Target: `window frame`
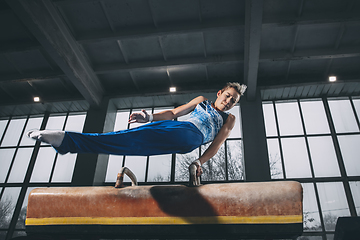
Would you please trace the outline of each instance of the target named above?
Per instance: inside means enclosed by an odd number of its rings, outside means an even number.
[[[12,157],[10,166],[6,174],[5,181],[0,183],[0,201],[2,200],[5,190],[11,188],[20,188],[19,193],[16,199],[13,200],[14,208],[9,220],[10,221],[7,227],[0,229],[0,234],[4,235],[8,239],[17,236],[22,236],[25,230],[23,225],[19,223],[19,217],[25,217],[21,215],[24,209],[29,192],[28,189],[43,187],[60,187],[71,186],[71,181],[67,182],[52,182],[52,178],[56,164],[58,153],[56,153],[54,159],[50,176],[48,181],[36,182],[32,182],[31,179],[38,154],[40,149],[45,148],[51,148],[51,146],[47,144],[42,144],[39,142],[30,145],[28,144],[22,145],[21,142],[26,131],[31,129],[27,129],[28,122],[32,118],[36,118],[41,117],[42,119],[39,128],[41,130],[45,129],[50,116],[66,116],[61,130],[65,128],[69,116],[76,115],[85,115],[84,122],[86,118],[86,112],[74,112],[52,113],[47,112],[43,114],[31,114],[24,116],[11,116],[7,118],[3,118],[0,120],[6,120],[7,122],[5,127],[1,133],[0,140],[0,149],[15,149]],[[17,154],[20,149],[31,149],[30,159],[25,171],[25,175],[23,181],[19,182],[8,182]],[[22,127],[20,135],[16,145],[12,146],[1,146],[10,124],[13,119],[26,119]]]
[[[277,133],[274,135],[266,136],[267,141],[273,139],[278,141],[283,177],[281,178],[272,178],[271,181],[277,181],[292,180],[297,181],[303,184],[312,184],[314,188],[320,219],[322,230],[320,231],[306,231],[304,236],[321,236],[325,237],[334,234],[334,230],[326,230],[324,220],[324,213],[323,213],[319,195],[319,190],[317,184],[326,183],[341,183],[345,192],[346,201],[348,205],[349,211],[351,216],[357,216],[356,210],[349,182],[355,182],[360,180],[360,176],[347,176],[344,161],[342,157],[341,150],[338,140],[338,136],[344,136],[356,134],[356,135],[360,135],[360,125],[358,116],[360,113],[357,113],[353,102],[353,97],[331,98],[324,97],[320,99],[298,99],[263,101],[263,106],[266,104],[272,104]],[[287,177],[284,162],[283,150],[281,142],[281,139],[292,138],[294,137],[301,137],[305,139],[306,146],[311,172],[311,177],[305,178],[291,178]],[[324,136],[331,137],[333,143],[337,161],[339,168],[340,176],[320,177],[316,177],[314,170],[313,161],[310,150],[309,138],[314,137],[322,137]],[[300,135],[291,135],[281,136],[280,134],[279,123],[275,103],[282,103],[288,101],[296,101],[299,109],[301,121],[304,133]],[[301,102],[306,101],[314,101],[312,100],[321,101],[325,111],[327,123],[329,124],[330,133],[312,134],[308,134],[305,125],[304,116],[302,110]],[[357,132],[336,133],[331,111],[329,105],[329,101],[340,100],[345,100],[343,99],[350,101],[353,112],[352,112],[356,119],[358,130]],[[264,124],[266,121],[264,113]]]

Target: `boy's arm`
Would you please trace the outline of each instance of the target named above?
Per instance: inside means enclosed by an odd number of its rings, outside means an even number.
[[[201,157],[198,158],[199,162],[195,161],[195,163],[197,166],[197,176],[200,176],[202,173],[201,165],[208,161],[211,158],[216,154],[221,146],[224,142],[229,136],[235,124],[235,116],[231,114],[230,113],[226,121],[213,141]]]
[[[203,96],[199,96],[199,97],[192,99],[190,102],[171,110],[166,110],[152,115],[152,119],[150,119],[150,115],[144,110],[143,111],[139,113],[135,113],[131,114],[129,119],[129,123],[139,122],[141,123],[145,123],[149,121],[149,120],[156,121],[167,120],[171,120],[176,118],[187,114],[194,110],[197,105],[198,104],[207,99]]]

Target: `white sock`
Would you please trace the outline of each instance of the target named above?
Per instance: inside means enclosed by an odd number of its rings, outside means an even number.
[[[59,131],[41,130],[34,130],[27,132],[27,136],[35,140],[43,142],[48,143],[55,147],[59,147],[61,144],[64,138],[65,132],[63,131]]]

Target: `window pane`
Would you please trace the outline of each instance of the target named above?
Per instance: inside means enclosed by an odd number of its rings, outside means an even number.
[[[12,120],[11,120],[8,128],[5,134],[3,141],[1,145],[4,146],[17,146],[22,130],[23,130],[26,119],[14,119]]]
[[[50,116],[47,123],[46,128],[48,130],[62,130],[63,128],[66,116],[61,116],[53,115],[51,116],[50,114]],[[41,145],[49,145],[48,143],[42,142]]]
[[[23,149],[19,149],[16,155],[14,163],[12,167],[10,175],[8,181],[10,183],[20,183],[24,180],[29,163],[33,150],[33,148],[21,148]]]
[[[5,130],[6,126],[8,122],[8,120],[0,120],[0,141],[2,137]]]
[[[354,182],[349,182],[351,190],[355,205],[356,211],[358,216],[360,216],[360,182],[358,181]]]
[[[50,116],[47,123],[46,128],[46,129],[51,130],[62,130],[63,128],[66,116],[62,116],[50,115]]]
[[[171,153],[166,155],[150,156],[149,159],[148,180],[147,178],[148,183],[149,182],[163,182],[170,181],[171,167],[171,161],[172,157]]]
[[[333,182],[331,183],[317,183],[321,207],[326,231],[334,231],[336,223],[338,217],[343,216],[349,216],[350,214],[344,191],[343,184],[339,182]]]
[[[360,119],[360,99],[353,99],[353,103],[355,107],[358,119]]]
[[[170,107],[161,107],[157,108],[154,108],[154,113],[158,113],[166,110],[171,110],[174,108]],[[148,113],[152,113],[151,112],[150,108],[148,111],[147,109]]]
[[[326,115],[322,101],[302,101],[301,104],[302,111],[307,134],[315,134],[330,133],[328,121]]]
[[[348,135],[346,136],[338,136],[339,143],[346,170],[348,176],[359,176],[360,174],[360,166],[359,162],[360,150],[359,145],[360,147],[360,135]]]
[[[55,152],[53,148],[47,147],[41,147],[39,151],[34,167],[30,182],[49,182],[49,180],[54,161],[55,156]]]
[[[231,180],[244,180],[245,172],[244,164],[243,162],[242,145],[242,141],[239,140],[233,141],[230,140],[225,143],[227,143],[227,147],[228,173],[228,179]]]
[[[109,155],[108,165],[107,170],[105,182],[116,182],[117,176],[117,175],[122,167],[123,160],[123,156],[117,155]]]
[[[129,168],[135,175],[137,177],[137,181],[140,182],[144,182],[145,180],[145,175],[146,167],[147,157],[141,156],[126,156],[125,159],[125,166]],[[131,181],[127,176],[124,178],[124,182],[129,182]]]
[[[280,152],[278,139],[269,139],[267,140],[268,152],[269,162],[270,166],[271,176],[272,179],[282,179],[284,178],[283,171],[282,167],[281,156]]]
[[[16,226],[16,229],[25,229],[25,223],[27,207],[28,201],[28,197],[31,191],[32,190],[36,188],[37,187],[30,187],[32,188],[28,188],[24,199],[23,203],[18,219]]]
[[[16,149],[0,149],[0,183],[4,183],[10,167],[11,163],[15,150]]]
[[[354,114],[354,113],[349,100],[338,100],[334,101],[329,101],[329,105],[331,112],[332,117],[335,127],[335,129],[337,133],[351,132],[357,132],[359,131]]]
[[[303,215],[304,219],[303,221],[304,231],[320,231],[322,230],[320,218],[315,194],[314,187],[312,183],[304,183],[302,184],[303,190]]]
[[[284,136],[285,135],[302,135],[303,133],[302,125],[301,121],[300,114],[297,102],[292,102],[288,103],[276,103],[276,108],[279,125],[280,133],[280,135]]]
[[[301,236],[295,239],[298,240],[323,240],[322,236],[312,236],[305,235]]]
[[[204,181],[213,181],[224,180],[226,179],[225,168],[225,148],[223,143],[218,151],[212,158],[202,165],[203,173],[200,178]],[[202,153],[209,147],[211,143],[206,144],[201,146],[201,151]]]
[[[340,172],[336,155],[332,139],[329,135],[325,137],[309,137],[308,139],[310,151],[312,162],[314,168],[315,176],[318,177],[323,177],[340,176]]]
[[[0,227],[1,229],[8,228],[17,202],[21,187],[9,187],[4,189],[4,192],[2,198],[1,196],[0,205],[3,212],[0,216]]]
[[[21,146],[28,145],[32,146],[35,145],[36,141],[33,140],[26,136],[26,133],[31,130],[38,129],[40,129],[42,121],[43,121],[43,117],[37,117],[35,118],[29,118],[20,144]]]
[[[118,111],[116,115],[116,118],[114,127],[114,131],[124,130],[127,129],[128,125],[129,113],[129,111]]]
[[[360,216],[360,182],[349,182],[351,190],[352,195],[354,200],[355,206],[356,211],[358,216]]]
[[[240,123],[241,119],[240,114],[240,108],[239,106],[235,106],[228,112],[235,116],[236,119],[234,127],[231,132],[229,138],[241,138],[241,128]]]
[[[67,120],[65,130],[68,131],[81,132],[83,131],[84,121],[85,123],[86,114],[82,114],[78,115],[69,115]]]
[[[310,168],[307,151],[304,138],[287,138],[285,139],[281,139],[285,167],[286,177],[289,178],[294,178],[311,177],[311,173]]]
[[[334,240],[334,234],[328,234],[326,235],[327,239],[328,240]]]
[[[12,237],[13,238],[19,237],[23,237],[27,236],[26,232],[24,231],[14,231]]]
[[[199,149],[196,149],[192,151],[192,152],[184,154],[176,154],[176,158],[175,175],[175,181],[189,181],[189,172],[188,168],[191,163],[195,160],[199,158]]]
[[[265,122],[266,136],[277,136],[277,131],[275,118],[274,109],[272,104],[263,104],[263,110],[264,118]]]
[[[58,154],[57,159],[55,166],[54,172],[52,177],[51,182],[71,182],[75,165],[77,154],[70,154],[62,155]]]

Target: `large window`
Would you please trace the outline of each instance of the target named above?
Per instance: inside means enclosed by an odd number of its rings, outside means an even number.
[[[302,183],[304,192],[304,235],[321,238],[333,239],[333,235],[337,218],[341,216],[356,216],[359,212],[359,188],[360,168],[358,162],[360,140],[359,123],[360,105],[358,99],[345,98],[341,99],[319,99],[263,102],[263,109],[268,147],[268,153],[272,180],[289,179],[298,181]]]
[[[25,136],[27,131],[34,129],[39,129],[43,128],[60,130],[63,129],[83,132],[82,131],[85,118],[85,113],[69,114],[29,116],[3,119],[0,120],[0,240],[7,238],[24,235],[24,222],[26,215],[27,199],[31,190],[38,187],[59,186],[65,186],[70,184],[76,158],[76,154],[70,154],[62,156],[57,154],[51,146],[47,144],[39,144]]]
[[[196,160],[207,148],[210,144],[206,144],[195,150],[186,154],[172,154],[146,157],[130,156],[120,156],[110,155],[109,160],[106,177],[106,181],[108,184],[115,182],[117,174],[121,167],[125,166],[131,169],[137,177],[139,182],[186,182],[189,180],[188,167],[192,161]],[[236,106],[229,112],[236,117],[236,123],[234,128],[229,137],[225,142],[216,155],[202,166],[204,173],[201,180],[209,182],[218,181],[238,181],[244,179],[244,173],[242,147],[240,112],[240,107]],[[130,110],[122,110],[118,111],[115,124],[115,130],[121,130],[138,126],[141,124],[127,124],[130,112],[138,112],[142,109],[132,109]],[[146,111],[155,113],[166,110],[171,108],[156,108],[152,109],[145,109]],[[180,121],[186,121],[187,115],[175,120]],[[130,181],[126,176],[125,181]]]

